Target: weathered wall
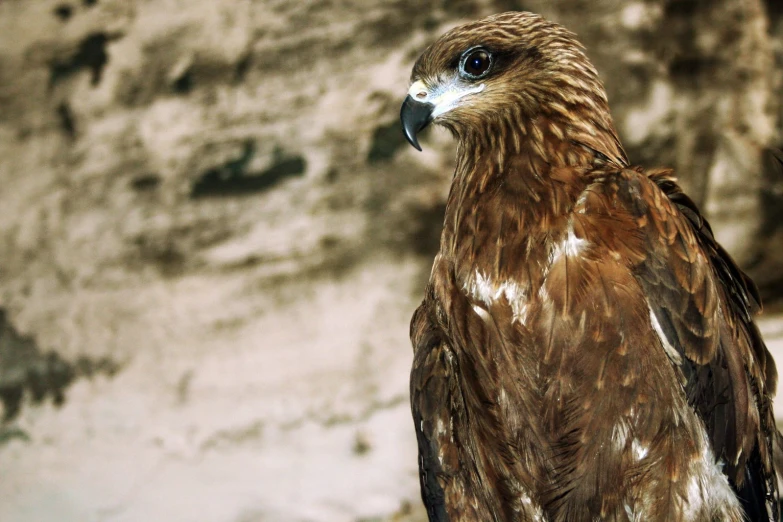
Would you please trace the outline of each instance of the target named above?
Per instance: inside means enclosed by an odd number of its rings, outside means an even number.
[[[7,419],[0,426],[0,520],[175,520],[204,521],[420,519],[414,440],[407,406],[408,319],[420,296],[436,244],[452,165],[453,145],[445,133],[429,131],[422,154],[403,144],[396,117],[414,58],[437,35],[462,20],[508,9],[530,9],[560,21],[579,33],[605,80],[620,130],[633,161],[650,166],[673,165],[710,216],[721,240],[775,293],[783,258],[780,204],[783,179],[761,168],[763,148],[779,142],[783,15],[773,0],[769,16],[760,0],[528,1],[391,2],[155,0],[4,0],[0,2],[0,302],[0,396]]]

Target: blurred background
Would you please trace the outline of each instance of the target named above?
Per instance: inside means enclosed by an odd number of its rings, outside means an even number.
[[[0,490],[0,521],[102,522],[421,521],[415,443],[406,393],[412,353],[408,339],[408,320],[421,298],[437,243],[455,154],[451,138],[434,128],[425,134],[423,154],[406,145],[399,130],[398,113],[415,57],[442,32],[466,20],[512,9],[537,11],[577,32],[605,80],[616,121],[632,162],[643,166],[675,166],[686,188],[708,215],[719,239],[759,283],[767,306],[760,325],[771,348],[783,354],[783,175],[769,159],[768,148],[782,145],[783,5],[779,0],[475,0],[416,2],[409,0],[0,0]]]

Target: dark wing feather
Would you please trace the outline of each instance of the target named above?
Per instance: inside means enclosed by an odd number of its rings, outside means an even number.
[[[667,170],[648,174],[655,185],[642,181],[641,176],[628,178],[628,190],[619,193],[640,194],[642,198],[636,198],[638,220],[647,231],[644,259],[637,267],[635,273],[647,296],[649,307],[659,326],[659,333],[675,351],[671,361],[681,371],[683,385],[690,404],[701,418],[710,437],[716,458],[725,462],[728,476],[751,520],[778,520],[777,485],[773,464],[773,440],[776,434],[770,396],[774,393],[777,377],[775,366],[752,318],[761,307],[757,288],[715,240],[709,225],[691,199],[683,193]]]
[[[419,471],[421,494],[430,521],[439,522],[448,522],[445,504],[444,492],[438,480],[438,475],[444,473],[438,459],[438,441],[432,425],[433,418],[445,414],[437,405],[448,394],[448,375],[443,366],[443,350],[438,339],[427,323],[426,314],[426,305],[423,304],[415,313],[411,325],[411,338],[416,341],[415,356],[412,373],[410,394],[413,417],[417,439],[419,456]]]
[[[458,384],[458,369],[451,350],[436,327],[432,318],[434,303],[429,297],[416,311],[412,319],[410,335],[414,346],[414,359],[411,377],[410,397],[419,453],[419,473],[422,499],[431,522],[447,522],[449,518],[447,511],[460,514],[464,520],[480,520],[474,509],[476,503],[472,491],[465,482],[466,478],[461,469],[459,454],[459,439],[454,432],[454,424],[464,420],[466,414]]]

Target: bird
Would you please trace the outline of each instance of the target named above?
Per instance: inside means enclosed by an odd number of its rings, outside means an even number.
[[[679,185],[671,168],[645,169],[630,163],[611,117],[605,88],[574,32],[531,12],[506,12],[453,28],[430,45],[415,62],[400,115],[404,136],[419,151],[418,135],[431,123],[447,128],[456,140],[456,164],[447,200],[440,243],[422,301],[411,319],[410,336],[414,351],[409,396],[417,441],[420,493],[430,521],[774,521],[779,515],[775,458],[780,459],[780,439],[771,410],[778,372],[753,319],[762,306],[757,287],[716,240],[709,223]]]

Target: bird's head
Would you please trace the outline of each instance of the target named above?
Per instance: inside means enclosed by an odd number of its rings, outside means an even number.
[[[409,142],[421,151],[416,135],[431,122],[443,125],[459,138],[474,132],[486,134],[489,129],[503,131],[526,121],[535,121],[539,116],[552,116],[557,120],[579,119],[583,121],[597,119],[599,126],[606,120],[606,126],[613,131],[604,89],[594,68],[585,55],[574,34],[557,24],[531,13],[511,12],[493,16],[455,28],[445,34],[420,56],[413,69],[410,88],[401,110],[403,130]]]

